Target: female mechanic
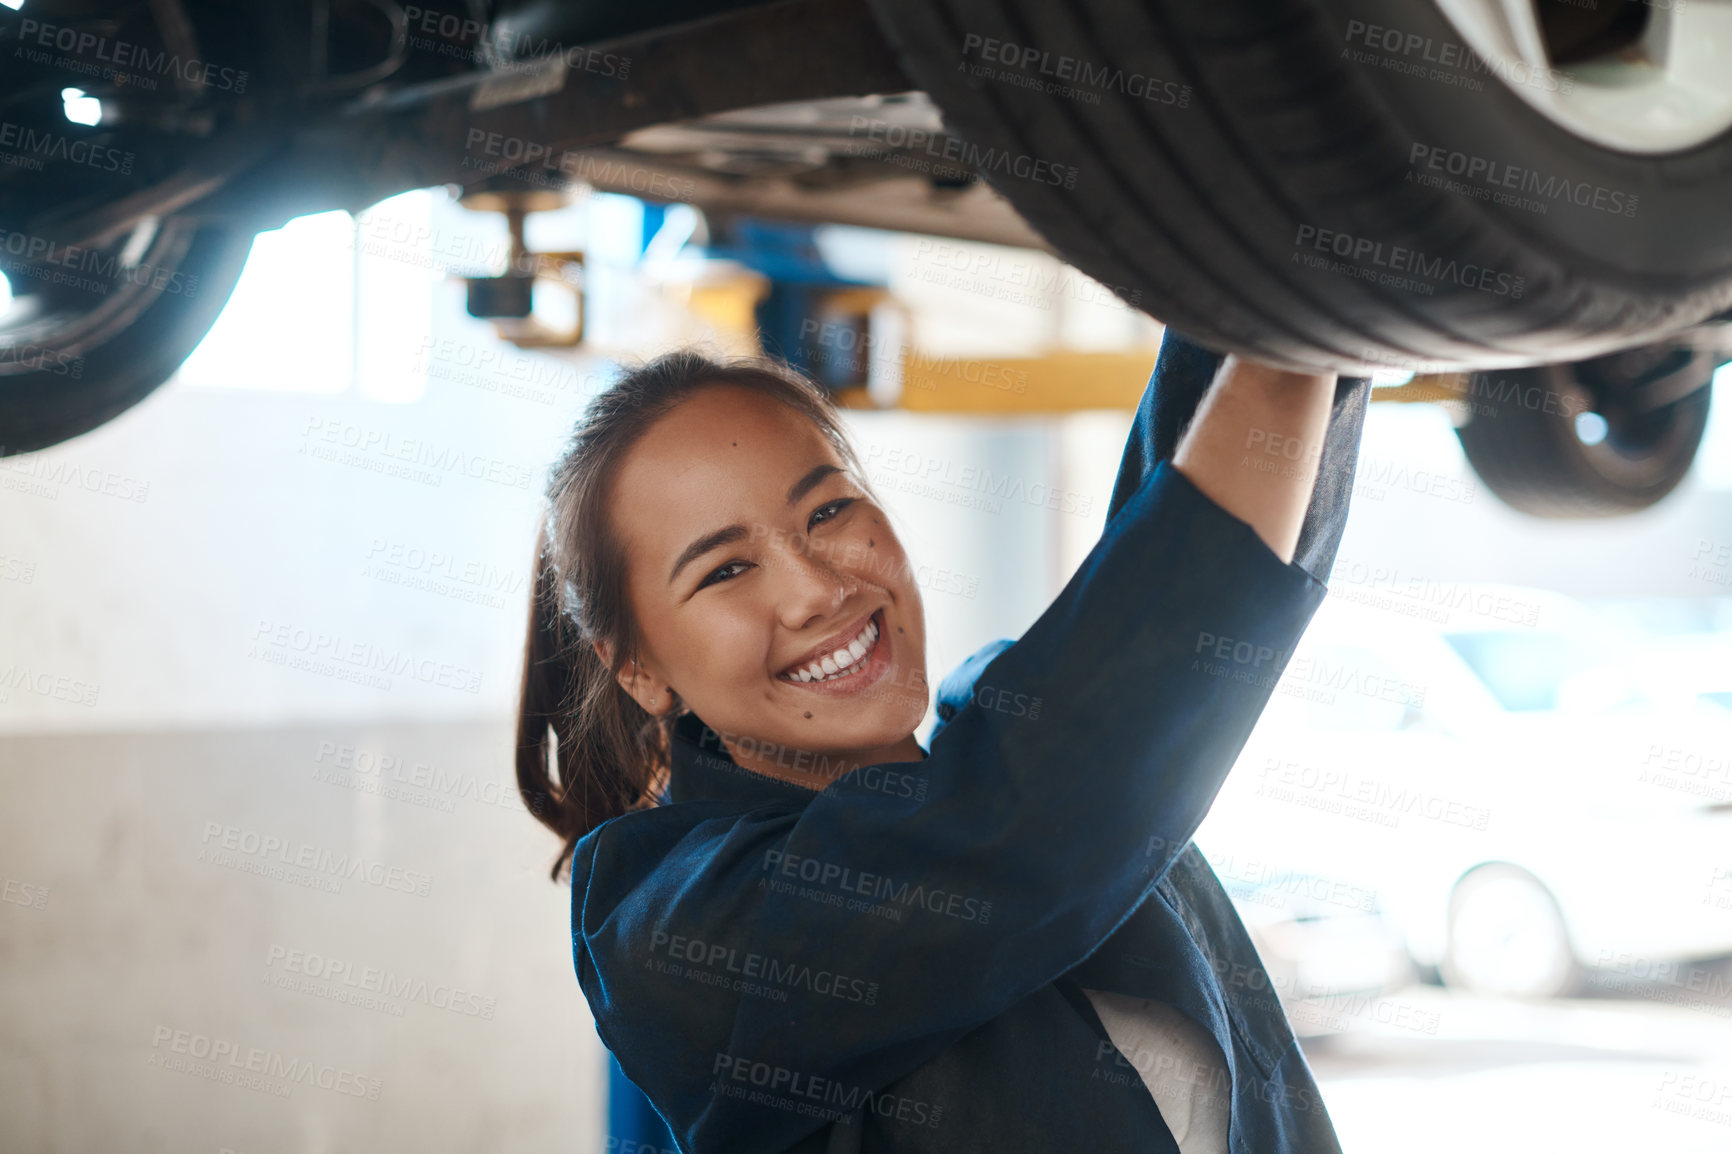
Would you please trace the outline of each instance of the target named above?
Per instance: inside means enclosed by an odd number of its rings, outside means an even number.
[[[725,362],[677,352],[627,374],[591,404],[551,477],[530,625],[516,767],[525,804],[566,843],[553,870],[571,877],[574,967],[604,1043],[689,1154],[1106,1150],[1222,1154],[1338,1151],[1333,1127],[1272,987],[1221,885],[1191,841],[1321,600],[1345,522],[1369,381],[1294,373],[1205,350],[1169,330],[1128,439],[1102,537],[1051,605],[1019,640],[986,646],[943,681],[928,750],[913,736],[928,707],[922,599],[907,558],[823,390],[771,361]]]

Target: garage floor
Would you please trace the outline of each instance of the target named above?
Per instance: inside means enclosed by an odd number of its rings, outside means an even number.
[[[1674,1154],[1716,1154],[1732,1148],[1732,998],[1723,993],[1715,1000],[1692,994],[1689,1009],[1648,1000],[1578,999],[1531,1005],[1460,996],[1441,989],[1416,987],[1397,996],[1436,1016],[1438,1033],[1421,1037],[1393,1028],[1369,1026],[1306,1045],[1347,1151],[1401,1150],[1404,1154],[1457,1154],[1462,1150],[1552,1152],[1662,1150]],[[1719,990],[1732,988],[1732,966],[1722,966]]]

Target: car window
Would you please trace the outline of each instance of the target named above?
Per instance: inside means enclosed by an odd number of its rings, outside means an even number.
[[[1558,709],[1572,682],[1583,685],[1606,667],[1606,653],[1596,649],[1586,638],[1553,631],[1475,631],[1444,634],[1445,640],[1495,696],[1504,709],[1516,712]]]

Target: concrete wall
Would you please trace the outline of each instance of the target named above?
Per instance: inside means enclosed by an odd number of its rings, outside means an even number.
[[[14,736],[0,740],[5,805],[0,806],[0,1017],[0,1147],[20,1153],[118,1150],[261,1154],[377,1150],[600,1150],[604,1125],[602,1055],[571,967],[568,890],[544,875],[554,846],[500,785],[511,731],[503,724],[351,725],[332,722],[286,729]]]

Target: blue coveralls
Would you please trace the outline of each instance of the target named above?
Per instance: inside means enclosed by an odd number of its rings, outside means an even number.
[[[1222,886],[1191,840],[1321,600],[1345,523],[1370,381],[1346,378],[1337,385],[1316,488],[1291,565],[1172,467],[1169,457],[1222,358],[1169,331],[1128,440],[1102,537],[1049,608],[1018,641],[989,644],[945,678],[926,760],[852,770],[817,792],[741,769],[695,715],[679,723],[668,804],[607,821],[579,842],[572,865],[574,966],[604,1042],[689,1154],[864,1152],[1040,1154],[1081,1150],[1171,1152],[1178,1150],[1146,1086],[1113,1047],[1083,987],[1166,1001],[1212,1034],[1230,1066],[1230,1146],[1234,1154],[1333,1154],[1340,1148],[1314,1081],[1264,970]]]

